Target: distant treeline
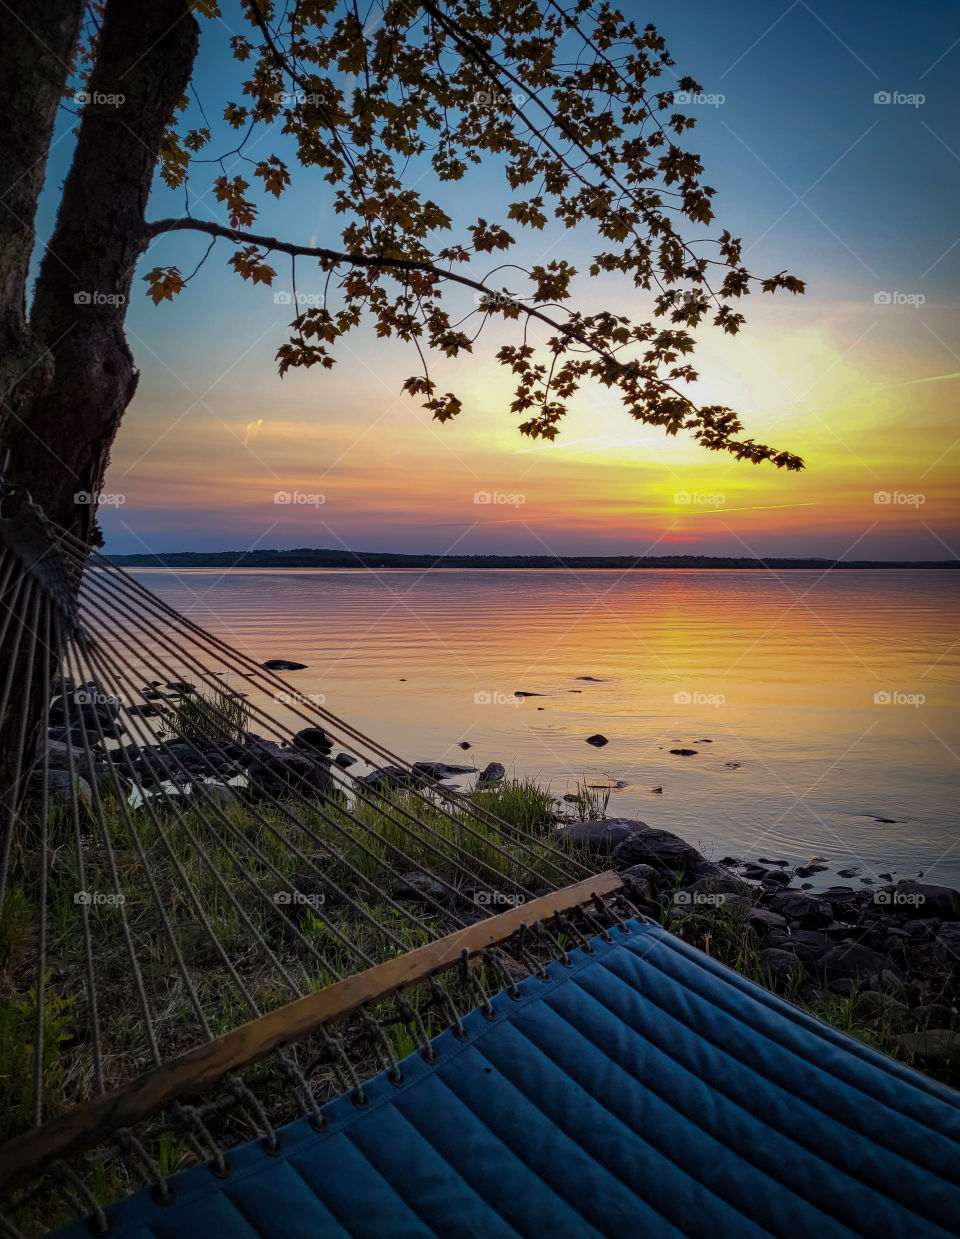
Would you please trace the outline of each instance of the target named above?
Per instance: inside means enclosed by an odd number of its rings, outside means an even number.
[[[950,569],[960,567],[960,560],[924,561],[833,560],[826,558],[758,558],[716,557],[692,555],[635,556],[457,555],[357,552],[339,550],[298,548],[290,550],[263,550],[224,552],[176,552],[160,554],[112,555],[113,562],[122,567],[165,568],[347,568],[566,569],[778,569],[889,569],[893,568]]]

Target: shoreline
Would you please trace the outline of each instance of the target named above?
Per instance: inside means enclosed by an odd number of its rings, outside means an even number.
[[[456,555],[299,549],[295,550],[220,551],[216,552],[185,551],[156,554],[120,554],[108,556],[117,567],[130,569],[231,568],[264,570],[297,568],[388,569],[395,568],[473,570],[606,570],[629,571],[656,570],[737,571],[833,571],[948,570],[960,568],[960,560],[838,560],[827,557],[775,557],[755,558],[694,556],[594,556]]]

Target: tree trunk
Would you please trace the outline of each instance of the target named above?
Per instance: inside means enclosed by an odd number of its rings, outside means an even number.
[[[94,535],[96,505],[85,498],[100,493],[110,447],[136,387],[137,372],[123,330],[136,262],[143,251],[145,212],[162,137],[187,86],[197,48],[198,28],[186,0],[154,0],[149,6],[111,0],[106,8],[95,67],[90,78],[75,153],[63,191],[54,231],[42,261],[29,320],[31,334],[49,350],[53,374],[22,414],[24,427],[15,427],[5,444],[11,452],[7,476],[29,490],[51,518],[90,542]]]
[[[84,4],[82,0],[10,0],[0,43],[0,107],[4,121],[0,127],[0,442],[17,422],[21,406],[50,379],[50,366],[44,364],[43,348],[30,339],[26,316],[26,292],[28,271],[35,238],[35,218],[57,111],[75,53]]]
[[[49,517],[89,544],[97,541],[96,508],[111,445],[136,387],[137,372],[123,329],[136,262],[145,248],[145,213],[163,134],[187,88],[198,44],[198,27],[187,0],[156,0],[144,5],[108,0],[72,163],[64,185],[53,235],[45,250],[28,320],[23,315],[26,269],[33,237],[32,225],[57,99],[61,95],[70,55],[56,51],[76,39],[75,0],[31,0],[30,14],[39,39],[52,53],[52,61],[32,52],[37,65],[12,78],[17,94],[8,104],[7,115],[37,113],[14,133],[14,166],[2,166],[21,198],[21,232],[10,223],[0,237],[0,278],[5,299],[0,311],[3,329],[18,348],[11,364],[13,393],[0,429],[0,461],[9,480],[27,489]],[[14,661],[8,640],[0,649],[0,678],[16,662],[12,704],[0,721],[0,801],[12,795],[9,761],[26,709],[28,751],[32,756],[40,740],[41,712],[51,690],[35,676],[28,684],[23,647]],[[5,45],[2,60],[18,53]],[[40,98],[33,98],[39,81],[45,86]],[[69,9],[74,31],[63,15]]]

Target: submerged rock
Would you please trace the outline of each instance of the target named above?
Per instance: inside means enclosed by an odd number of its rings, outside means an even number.
[[[697,750],[686,748],[679,748],[675,749],[670,749],[669,752],[673,755],[688,756],[697,755]]]

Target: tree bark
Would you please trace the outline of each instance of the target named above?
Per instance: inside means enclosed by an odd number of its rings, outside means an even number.
[[[53,234],[46,246],[28,318],[24,313],[26,278],[33,238],[33,222],[56,106],[66,81],[80,19],[75,0],[31,0],[22,70],[16,68],[6,116],[15,116],[8,202],[20,204],[20,218],[0,232],[0,321],[13,386],[0,427],[0,460],[8,480],[25,488],[50,518],[89,544],[97,541],[96,506],[112,443],[136,387],[137,373],[123,330],[136,262],[148,243],[145,213],[162,138],[188,85],[200,34],[188,0],[154,0],[144,5],[108,0],[72,162],[64,185]],[[29,678],[24,649],[15,656],[8,638],[0,647],[0,678],[13,665],[13,690],[0,725],[0,803],[9,808],[23,788],[13,786],[11,763],[21,726],[26,725],[28,761],[43,739],[41,723],[51,684],[41,682],[39,657]],[[0,70],[19,55],[14,45],[3,45]],[[47,49],[38,53],[30,39]]]

